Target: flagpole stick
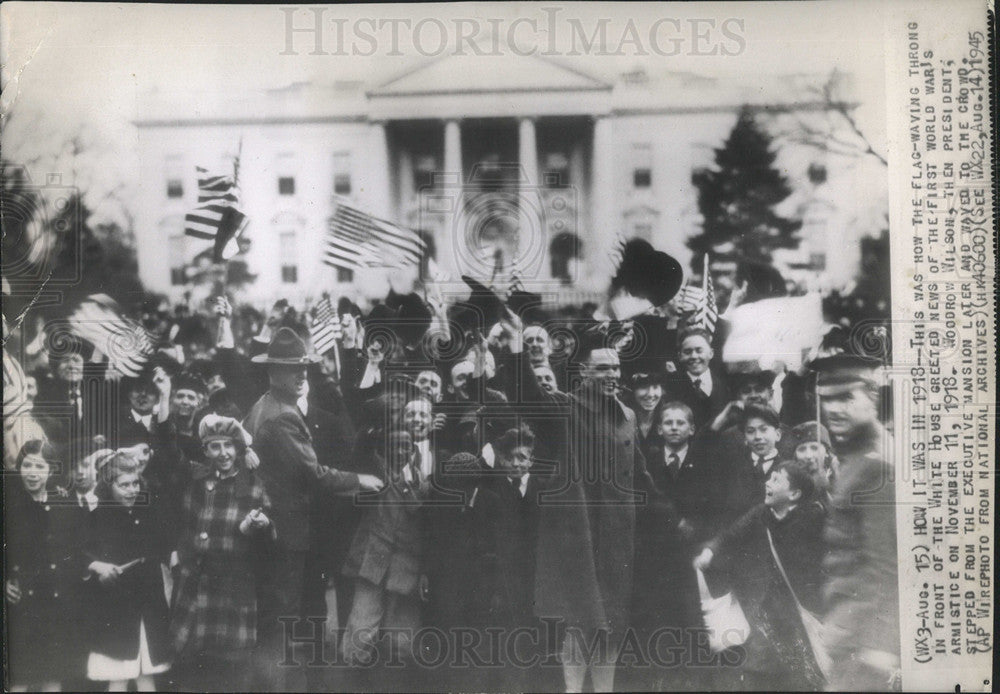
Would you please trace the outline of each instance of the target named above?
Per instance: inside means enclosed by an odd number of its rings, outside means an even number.
[[[234,168],[233,183],[235,187],[238,183],[239,169],[241,157],[243,140],[243,136],[241,135],[238,142],[238,150],[233,164]]]
[[[335,367],[338,383],[339,383],[341,376],[341,368],[340,345],[339,340],[335,340],[334,349],[334,355]]]
[[[815,404],[817,428],[816,426],[817,440],[820,436],[821,416],[821,408],[820,395],[818,391],[818,371],[815,375],[814,384]]]

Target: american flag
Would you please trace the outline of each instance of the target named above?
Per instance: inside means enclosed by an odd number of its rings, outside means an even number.
[[[94,345],[102,354],[106,355],[111,366],[123,375],[133,377],[138,375],[154,351],[154,340],[141,325],[123,316],[116,302],[105,294],[96,294],[88,297],[70,317],[69,322],[74,333]]]
[[[509,279],[508,287],[509,293],[518,292],[524,292],[525,288],[521,276],[518,264],[514,262]]]
[[[424,241],[413,231],[375,217],[361,210],[348,201],[338,197],[334,214],[329,221],[325,264],[349,270],[355,270],[367,267],[402,267],[419,264],[426,250]]]
[[[313,316],[310,322],[310,334],[314,349],[319,354],[323,354],[335,347],[337,342],[342,336],[342,329],[339,318],[330,301],[329,297],[324,296],[314,309]]]
[[[244,232],[250,220],[239,209],[239,193],[234,175],[209,175],[208,169],[197,167],[199,178],[199,190],[198,207],[185,215],[185,234],[197,238],[214,241],[214,262],[221,262],[235,255],[239,249],[236,241]],[[234,165],[238,168],[238,157]]]
[[[686,321],[687,327],[698,327],[714,334],[718,313],[714,292],[714,288],[706,256],[704,266],[703,283],[702,287],[688,285],[682,288],[677,299],[680,310],[685,313],[690,314]]]

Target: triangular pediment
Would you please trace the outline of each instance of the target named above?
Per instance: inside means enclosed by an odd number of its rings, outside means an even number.
[[[539,56],[521,56],[508,51],[500,55],[450,55],[435,59],[395,77],[370,91],[369,96],[385,97],[461,93],[502,93],[534,91],[590,91],[611,90],[611,85],[576,69]]]

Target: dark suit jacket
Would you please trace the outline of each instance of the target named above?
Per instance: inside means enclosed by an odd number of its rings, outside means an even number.
[[[727,459],[719,458],[715,460],[716,477],[722,483],[721,496],[719,504],[720,520],[722,528],[732,524],[752,508],[764,502],[766,475],[757,470],[752,456],[748,449],[741,454]],[[781,460],[780,453],[770,469]]]
[[[295,404],[283,401],[268,392],[257,401],[243,424],[253,438],[253,446],[261,461],[259,472],[272,500],[273,520],[277,531],[279,544],[290,550],[303,551],[309,549],[311,538],[309,521],[312,495],[318,490],[325,493],[352,493],[358,490],[357,474],[324,468],[319,464],[313,445],[313,438],[309,428]]]
[[[356,506],[353,497],[327,494],[323,488],[317,488],[312,500],[311,519],[313,550],[320,555],[323,569],[333,575],[338,572],[348,550],[363,509]],[[313,439],[313,447],[319,464],[324,468],[337,472],[364,472],[353,467],[351,463],[353,440],[353,427],[346,415],[338,416],[311,403],[304,419]]]
[[[67,463],[80,458],[95,450],[94,437],[98,435],[107,437],[109,430],[113,429],[118,400],[118,383],[106,379],[106,364],[89,362],[84,365],[83,379],[80,385],[81,408],[79,412],[73,407],[68,383],[56,377],[41,379],[38,384],[38,395],[33,405],[32,415],[45,432],[50,441]]]
[[[533,617],[534,585],[537,556],[536,551],[539,515],[539,493],[543,486],[536,474],[529,474],[526,492],[522,498],[517,483],[513,482],[505,475],[498,474],[489,480],[489,486],[499,499],[500,529],[497,551],[499,572],[502,578],[498,586],[500,600],[496,606],[494,617],[495,623],[514,627],[530,625]]]
[[[501,503],[499,497],[484,482],[468,479],[449,479],[447,474],[437,474],[423,510],[424,536],[424,568],[430,582],[429,623],[441,629],[460,627],[484,628],[491,623],[490,606],[496,603],[497,587],[501,580],[497,552],[501,532]]]
[[[652,504],[640,513],[637,527],[635,585],[633,597],[633,622],[638,628],[649,630],[664,626],[683,628],[701,627],[700,600],[696,578],[691,563],[699,543],[712,537],[714,514],[713,499],[719,481],[714,479],[704,442],[697,438],[689,443],[687,453],[679,469],[667,467],[662,443],[652,448],[646,464],[657,490],[667,500],[667,504]]]
[[[694,387],[689,376],[685,372],[681,371],[674,373],[665,385],[663,402],[678,400],[690,406],[694,414],[696,427],[700,429],[708,425],[725,407],[731,399],[725,377],[722,372],[714,368],[710,368],[712,380],[712,392],[708,397],[700,390]]]

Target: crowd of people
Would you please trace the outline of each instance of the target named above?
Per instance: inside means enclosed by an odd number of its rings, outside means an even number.
[[[314,352],[307,316],[282,299],[252,328],[221,295],[199,312],[186,307],[140,316],[161,343],[136,376],[114,377],[85,341],[62,335],[57,349],[41,324],[38,335],[19,335],[24,364],[12,364],[25,396],[16,418],[5,408],[5,608],[9,686],[22,689],[195,690],[628,690],[696,689],[889,690],[898,684],[899,649],[893,480],[876,367],[870,360],[821,345],[801,369],[728,369],[722,360],[725,314],[712,332],[677,310],[646,315],[643,340],[616,321],[522,310],[502,301],[488,310],[411,293],[363,313],[349,301],[337,304],[338,338],[322,355]],[[184,333],[192,316],[211,329]]]

